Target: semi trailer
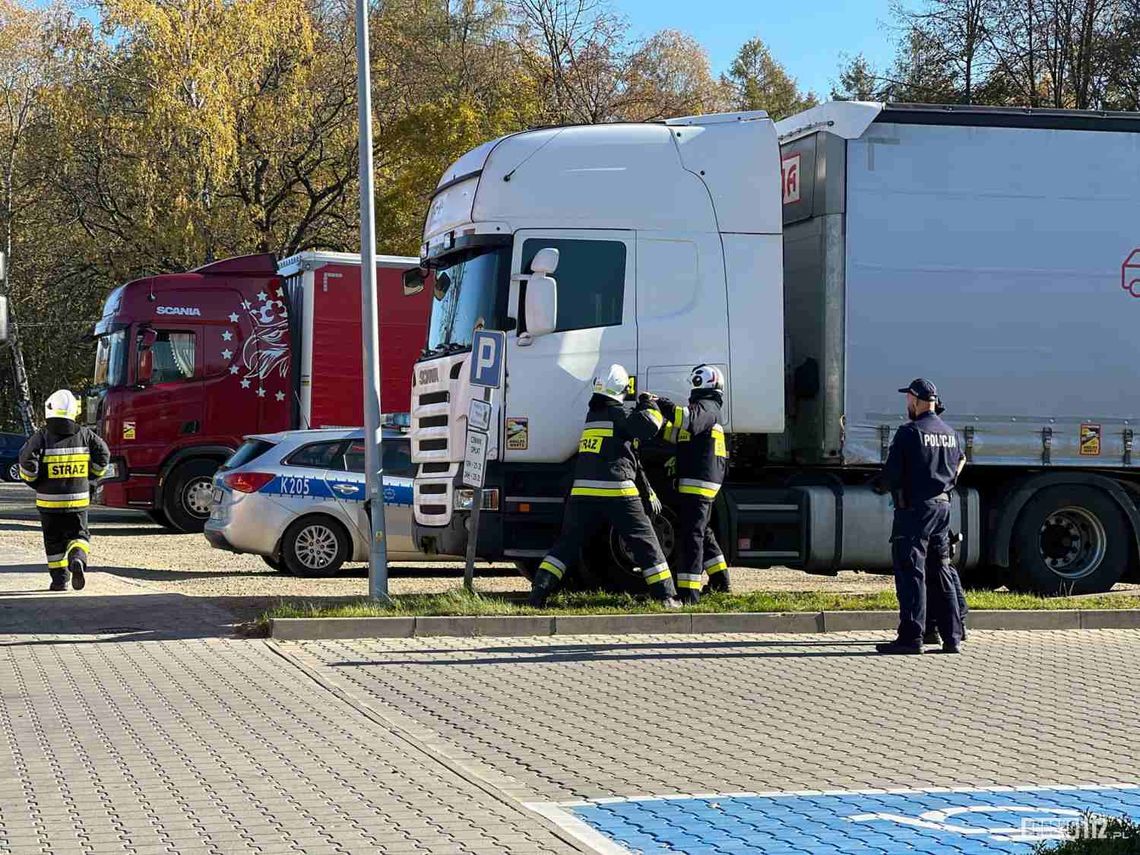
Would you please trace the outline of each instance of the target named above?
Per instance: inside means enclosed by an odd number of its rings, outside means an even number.
[[[96,489],[95,500],[105,506],[145,510],[159,523],[181,531],[201,531],[208,517],[214,471],[241,444],[243,435],[299,428],[352,427],[362,424],[361,297],[359,255],[308,251],[279,261],[269,253],[221,260],[189,272],[158,275],[123,284],[110,293],[94,332],[97,342],[95,377],[86,412],[112,450],[109,472]],[[402,297],[402,272],[418,263],[415,258],[380,256],[377,271],[380,299],[382,402],[390,413],[406,413],[410,395],[409,373],[422,343],[428,296],[415,300]]]
[[[427,350],[414,367],[412,397],[415,533],[421,549],[458,555],[466,546],[472,502],[482,500],[477,552],[486,559],[513,559],[525,574],[556,538],[592,377],[615,361],[627,366],[639,388],[683,400],[688,370],[705,361],[727,375],[726,426],[731,442],[731,472],[716,502],[715,523],[731,564],[822,572],[890,569],[891,500],[871,489],[906,407],[896,390],[918,375],[937,382],[970,464],[953,496],[952,527],[962,536],[957,562],[970,583],[1050,593],[1102,591],[1136,571],[1140,519],[1133,430],[1140,410],[1131,372],[1140,359],[1134,314],[1139,312],[1140,119],[1138,115],[848,103],[827,103],[775,124],[762,112],[690,117],[655,123],[545,129],[499,138],[466,154],[442,176],[426,219],[420,269],[406,273],[406,292],[430,269],[436,272]],[[466,424],[471,330],[479,326],[506,331],[506,385],[492,396],[493,428],[482,499],[460,486]],[[610,535],[585,549],[578,584],[636,587],[638,580],[620,543]],[[531,269],[531,260],[544,248],[558,249],[556,268]],[[651,478],[661,478],[662,450],[645,448]],[[664,547],[672,545],[669,514],[658,522]]]

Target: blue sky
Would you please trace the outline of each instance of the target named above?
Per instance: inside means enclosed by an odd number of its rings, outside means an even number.
[[[894,33],[891,25],[890,0],[815,0],[797,4],[772,0],[611,0],[616,9],[628,17],[636,34],[645,37],[660,29],[673,28],[687,32],[703,44],[717,73],[724,71],[743,42],[756,35],[762,38],[777,59],[797,80],[801,88],[812,89],[821,97],[826,97],[835,78],[843,55],[864,54],[877,68],[888,64],[893,55]]]

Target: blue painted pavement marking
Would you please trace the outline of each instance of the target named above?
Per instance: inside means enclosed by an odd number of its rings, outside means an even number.
[[[727,853],[858,853],[862,855],[901,853],[1031,853],[1034,842],[1062,838],[1071,824],[1088,812],[1100,817],[1129,816],[1140,821],[1140,785],[1073,787],[1033,787],[907,791],[850,791],[711,795],[631,799],[602,799],[590,802],[534,806],[604,853],[684,853],[688,855],[723,855]]]

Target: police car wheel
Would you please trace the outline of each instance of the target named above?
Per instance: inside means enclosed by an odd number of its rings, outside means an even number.
[[[1064,485],[1043,489],[1029,501],[1019,516],[1012,535],[1010,587],[1016,590],[1029,591],[1048,596],[1107,592],[1120,579],[1129,562],[1131,538],[1126,518],[1113,498],[1095,487],[1079,485]]]
[[[347,534],[341,525],[330,517],[322,516],[310,516],[294,522],[287,530],[282,539],[281,552],[283,565],[294,575],[308,577],[330,577],[336,574],[349,555],[351,543]]]
[[[12,463],[5,471],[6,481],[14,482],[19,480],[19,468],[18,463]]]
[[[265,564],[275,571],[286,575],[290,575],[291,571],[286,565],[283,560],[277,557],[262,555],[261,557]]]

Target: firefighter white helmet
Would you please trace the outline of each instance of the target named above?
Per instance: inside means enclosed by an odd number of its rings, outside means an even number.
[[[694,368],[690,376],[690,384],[693,390],[712,389],[723,392],[725,385],[723,372],[718,367],[703,364]]]
[[[619,364],[612,364],[604,377],[596,377],[593,386],[594,393],[608,397],[619,402],[623,401],[629,387],[630,377],[625,368]]]
[[[60,418],[76,420],[80,413],[81,406],[79,401],[70,390],[62,389],[53,393],[47,400],[45,404],[45,418]]]

